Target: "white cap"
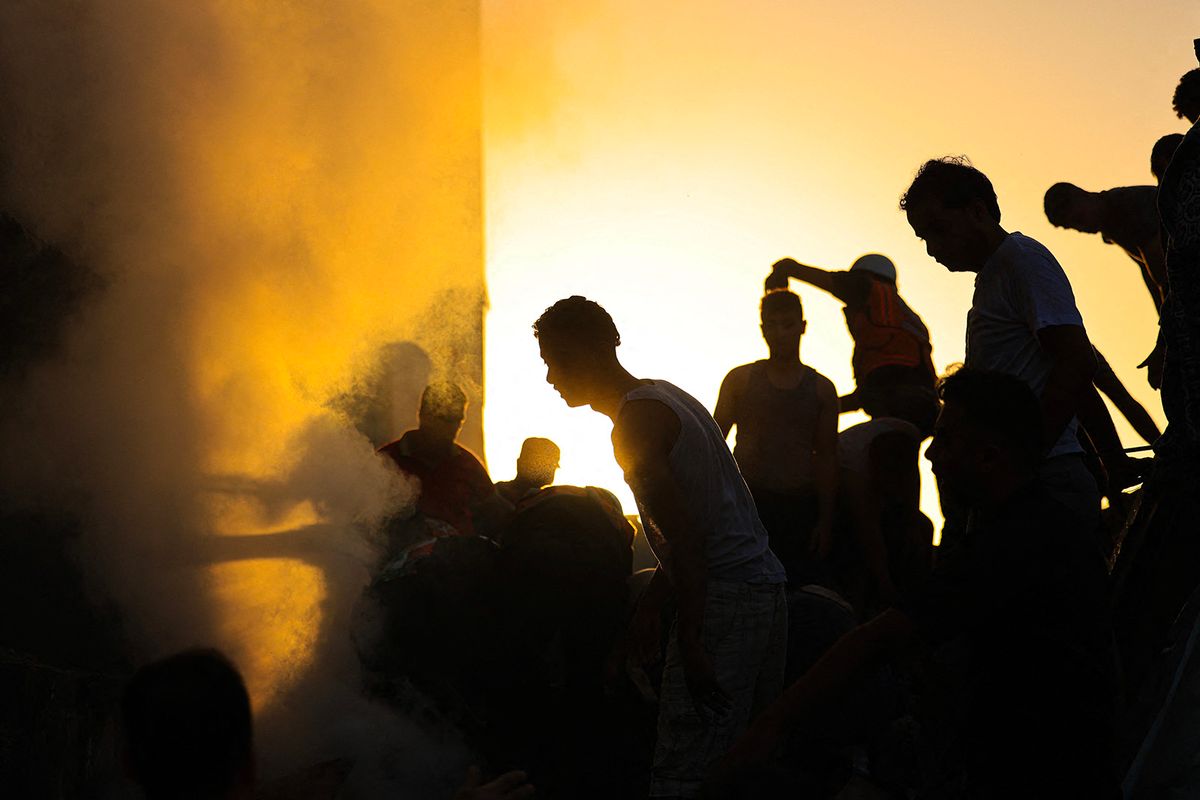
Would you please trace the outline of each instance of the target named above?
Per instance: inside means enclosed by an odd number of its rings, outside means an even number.
[[[897,276],[896,268],[893,262],[885,256],[877,254],[868,254],[860,257],[850,266],[850,271],[863,271],[871,273],[895,283]]]

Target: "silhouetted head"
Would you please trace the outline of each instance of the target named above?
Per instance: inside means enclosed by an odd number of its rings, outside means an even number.
[[[1174,110],[1178,116],[1193,124],[1200,118],[1200,67],[1186,72],[1181,78],[1174,92],[1172,104]]]
[[[467,400],[464,392],[458,385],[450,382],[439,382],[429,384],[422,393],[419,415],[419,428],[430,443],[448,445],[454,442],[463,425]]]
[[[1048,220],[1057,227],[1066,228],[1089,233],[1096,233],[1100,231],[1103,220],[1103,200],[1099,194],[1090,192],[1070,183],[1061,182],[1049,187],[1044,196],[1044,210]]]
[[[947,157],[926,162],[920,167],[912,184],[900,199],[900,208],[905,211],[916,236],[925,242],[928,255],[951,271],[974,271],[980,269],[991,252],[988,242],[999,228],[1001,216],[996,195],[990,180],[964,157]]]
[[[547,367],[546,381],[554,387],[570,407],[589,405],[603,390],[602,381],[618,364],[615,350],[620,343],[620,336],[610,314],[597,303],[580,296],[573,296],[557,302],[546,310],[533,325],[534,335],[538,339],[541,356]]]
[[[885,256],[877,254],[867,254],[856,259],[850,267],[851,272],[867,273],[893,284],[897,281],[897,271],[893,262]]]
[[[554,442],[546,438],[530,437],[524,441],[517,462],[517,477],[540,487],[552,484],[559,465],[560,449]]]
[[[943,405],[934,428],[933,440],[926,453],[939,480],[958,495],[970,501],[985,499],[999,487],[1012,484],[1032,475],[1040,462],[1044,451],[1041,408],[1037,397],[1026,383],[1012,375],[963,367],[942,378],[937,389]]]
[[[148,799],[173,798],[192,800],[233,797],[250,789],[254,781],[251,703],[238,670],[216,650],[189,650],[140,668],[125,691],[122,704],[126,764],[132,778],[142,787]]]
[[[800,296],[786,290],[776,290],[767,293],[762,300],[760,306],[761,331],[771,354],[789,356],[797,354],[801,337],[807,329]]]
[[[1161,182],[1163,175],[1173,156],[1185,136],[1179,133],[1174,133],[1163,136],[1156,141],[1152,149],[1150,160],[1150,169],[1157,182]]]

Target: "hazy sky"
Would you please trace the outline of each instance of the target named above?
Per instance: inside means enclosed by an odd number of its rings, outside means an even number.
[[[484,1],[485,195],[489,284],[487,437],[489,465],[495,479],[508,478],[522,438],[549,435],[563,447],[561,481],[620,487],[605,420],[587,410],[569,410],[548,386],[529,326],[543,308],[565,295],[584,294],[609,308],[623,336],[619,355],[635,375],[671,379],[712,408],[721,379],[731,367],[766,356],[756,323],[762,279],[779,256],[844,270],[862,252],[881,251],[898,263],[900,291],[931,328],[938,369],[960,360],[973,276],[951,275],[926,256],[896,204],[919,164],[929,157],[964,153],[993,180],[1007,227],[1038,238],[1056,254],[1070,276],[1090,335],[1132,391],[1161,422],[1161,406],[1135,366],[1154,345],[1155,312],[1135,266],[1122,252],[1092,236],[1051,228],[1041,211],[1043,191],[1061,179],[1092,189],[1149,183],[1148,152],[1159,135],[1185,129],[1169,108],[1178,75],[1196,65],[1190,39],[1200,33],[1200,4],[1193,2],[992,2],[952,3],[678,2],[524,0],[519,3]],[[801,356],[845,391],[851,390],[850,342],[838,302],[811,288],[800,287],[810,323]],[[1127,446],[1142,444],[1126,425],[1120,425]],[[927,479],[925,510],[935,506]]]

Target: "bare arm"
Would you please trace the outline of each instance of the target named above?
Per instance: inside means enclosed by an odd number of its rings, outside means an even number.
[[[820,268],[802,264],[790,258],[785,258],[776,262],[773,266],[772,276],[783,276],[790,279],[800,280],[834,295],[834,282],[833,273]]]
[[[674,590],[677,604],[677,636],[688,684],[694,699],[721,711],[729,707],[728,699],[717,684],[703,644],[702,634],[707,585],[707,557],[703,532],[693,523],[686,498],[670,470],[669,457],[681,425],[674,412],[662,403],[652,400],[635,400],[625,404],[614,426],[613,438],[616,457],[634,494],[658,527],[671,550],[666,573]]]
[[[818,374],[818,407],[813,454],[813,470],[817,494],[818,509],[816,542],[818,554],[822,556],[828,555],[831,543],[839,470],[837,449],[838,445],[838,420],[839,412],[838,397],[832,383]]]
[[[1097,435],[1103,440],[1107,432],[1094,406],[1098,401],[1106,418],[1107,414],[1091,383],[1097,367],[1094,351],[1083,327],[1075,325],[1055,325],[1037,330],[1037,337],[1043,349],[1053,362],[1041,399],[1045,445],[1048,449],[1059,439],[1072,418],[1077,416],[1102,451],[1112,445],[1112,441],[1097,441]],[[1114,440],[1116,435],[1111,418],[1107,418],[1107,429]],[[1097,426],[1094,433],[1089,420]]]
[[[727,438],[736,421],[737,415],[736,411],[738,398],[741,393],[742,376],[740,368],[736,368],[727,374],[721,385],[717,403],[714,413],[714,418],[721,430],[723,436]]]
[[[1043,416],[1048,436],[1056,430],[1060,436],[1071,416],[1070,398],[1074,396],[1074,413],[1096,449],[1108,477],[1108,489],[1104,492],[1112,500],[1116,492],[1134,484],[1140,479],[1141,467],[1126,455],[1108,410],[1092,382],[1096,371],[1095,352],[1082,328],[1077,326],[1051,326],[1038,331],[1039,340],[1054,362],[1042,399]],[[1057,437],[1047,438],[1047,446],[1052,446]]]
[[[1160,310],[1168,285],[1166,270],[1165,254],[1160,236],[1156,236],[1143,247],[1141,253],[1144,260],[1143,271],[1147,277],[1145,281],[1154,298],[1156,310]]]
[[[1161,434],[1156,424],[1145,408],[1131,395],[1102,355],[1097,350],[1098,369],[1094,378],[1094,384],[1099,391],[1109,398],[1134,429],[1146,442],[1151,444],[1158,439]]]

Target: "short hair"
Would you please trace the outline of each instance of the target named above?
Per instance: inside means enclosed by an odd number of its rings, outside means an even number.
[[[801,298],[793,292],[783,289],[777,289],[766,293],[760,303],[760,316],[772,312],[796,312],[803,319],[803,308]]]
[[[122,723],[132,771],[148,796],[205,797],[227,793],[236,784],[238,777],[253,761],[252,713],[249,696],[239,672],[223,654],[213,649],[190,649],[143,667],[134,675],[122,698]]]
[[[946,208],[959,209],[966,208],[973,200],[981,202],[991,217],[997,222],[1002,219],[996,194],[990,180],[964,156],[948,156],[927,161],[919,168],[911,185],[901,197],[899,204],[900,209],[906,211],[912,206],[935,200]]]
[[[937,386],[939,399],[946,405],[953,404],[962,409],[969,422],[977,429],[988,434],[993,441],[1016,456],[1021,463],[1034,468],[1044,455],[1042,414],[1039,400],[1027,383],[1012,375],[1003,372],[962,367],[943,376]]]
[[[594,301],[576,295],[558,301],[548,308],[544,312],[533,325],[534,336],[543,344],[555,348],[565,346],[572,349],[614,351],[621,342],[619,333],[611,317],[605,309]]]
[[[1150,158],[1150,170],[1156,181],[1160,181],[1175,152],[1184,139],[1184,135],[1180,133],[1173,133],[1160,137],[1152,147]]]
[[[525,439],[522,445],[519,458],[531,458],[529,459],[551,461],[556,464],[559,462],[561,453],[557,444],[547,438],[537,437],[530,437]]]
[[[1183,74],[1175,90],[1172,101],[1173,109],[1179,117],[1193,124],[1200,118],[1200,68],[1195,68]]]
[[[1062,227],[1066,226],[1066,218],[1067,210],[1075,199],[1086,191],[1073,184],[1066,182],[1060,182],[1051,186],[1044,195],[1044,209],[1047,219],[1055,226]]]
[[[437,382],[427,385],[422,394],[420,406],[420,414],[430,413],[434,416],[449,418],[454,417],[461,419],[464,415],[467,401],[464,391],[456,384],[452,382]]]

